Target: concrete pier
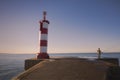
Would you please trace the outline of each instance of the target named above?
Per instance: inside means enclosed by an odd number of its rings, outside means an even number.
[[[76,58],[56,58],[58,59],[53,59],[45,60],[41,61],[40,59],[41,62],[31,68],[30,68],[24,72],[12,79],[13,80],[120,80],[120,73],[119,75],[120,71],[120,67],[111,63],[106,62],[98,60],[91,60]]]

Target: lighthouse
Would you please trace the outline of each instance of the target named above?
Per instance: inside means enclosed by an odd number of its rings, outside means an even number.
[[[37,56],[37,59],[49,59],[49,56],[47,52],[47,48],[48,40],[47,42],[48,38],[48,26],[49,22],[50,21],[46,20],[46,14],[47,14],[45,10],[43,13],[43,20],[39,21],[40,25],[39,34],[39,45],[40,47],[39,52]]]

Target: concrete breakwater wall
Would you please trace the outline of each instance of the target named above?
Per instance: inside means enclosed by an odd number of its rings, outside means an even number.
[[[37,59],[33,58],[31,59],[26,59],[25,61],[25,65],[24,69],[26,70],[32,67],[42,61],[44,60],[42,59]],[[97,59],[95,60],[102,61],[103,61],[114,64],[115,65],[119,66],[119,60],[116,58],[100,58],[102,59]]]
[[[120,80],[120,67],[116,64],[111,63],[99,60],[93,60],[91,61],[86,59],[74,58],[58,58],[56,59],[39,60],[31,59],[24,61],[26,62],[26,71],[12,79],[13,80]],[[27,66],[31,65],[33,62],[34,66],[28,69],[27,69],[28,67]],[[116,61],[115,59],[112,61]],[[107,61],[109,61],[108,58]],[[38,65],[37,63],[38,61]],[[36,66],[35,64],[36,62]]]
[[[101,59],[97,59],[95,60],[104,61],[109,63],[113,63],[111,64],[115,65],[119,66],[119,59],[117,58],[99,58]]]
[[[40,59],[37,59],[33,58],[31,59],[27,59],[25,60],[25,64],[24,69],[26,70],[32,67],[42,61],[44,60]]]

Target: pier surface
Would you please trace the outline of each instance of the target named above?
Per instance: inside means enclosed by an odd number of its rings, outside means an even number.
[[[11,80],[108,80],[109,75],[108,75],[110,71],[109,70],[110,66],[116,66],[109,63],[103,61],[91,60],[76,58],[56,58],[58,59],[54,59],[44,60],[39,63],[31,68],[27,70],[21,74]],[[111,78],[110,80],[112,80]]]

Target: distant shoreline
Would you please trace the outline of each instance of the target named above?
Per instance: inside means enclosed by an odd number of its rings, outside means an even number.
[[[96,54],[98,52],[82,52],[84,53],[80,52],[81,53],[77,52],[79,53],[69,52],[71,53],[67,52],[69,53],[47,53],[50,54],[74,54],[72,53],[77,54]],[[30,54],[38,54],[36,53],[0,53],[1,54],[27,54],[25,55]],[[103,54],[112,54],[112,53],[116,54],[120,54],[120,52],[103,52]]]

